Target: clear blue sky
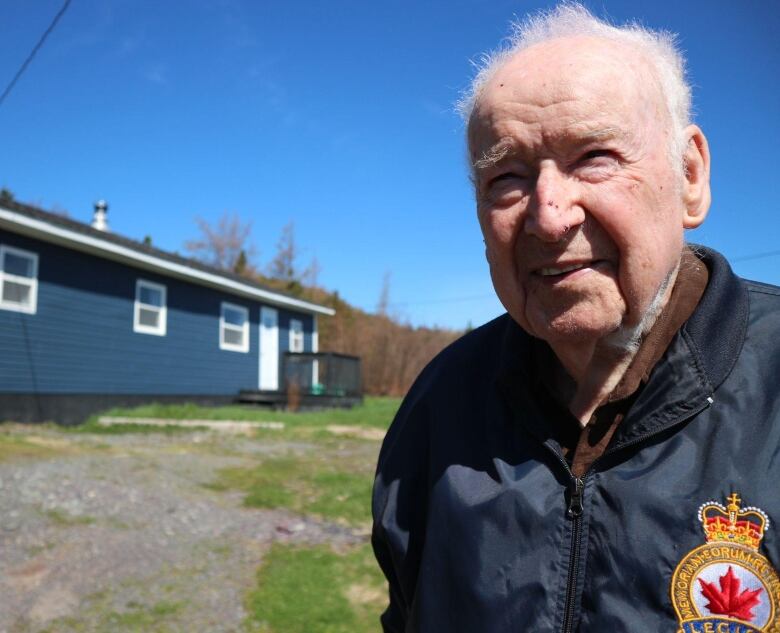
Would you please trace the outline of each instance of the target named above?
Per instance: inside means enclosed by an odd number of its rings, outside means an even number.
[[[0,110],[0,183],[24,201],[69,212],[72,218],[89,222],[94,200],[106,198],[112,230],[139,240],[149,233],[159,248],[182,251],[183,242],[197,236],[196,215],[213,222],[226,210],[251,220],[260,265],[270,260],[283,225],[294,220],[304,262],[316,255],[322,267],[320,283],[367,310],[375,307],[385,273],[391,272],[391,299],[396,310],[412,323],[456,327],[482,323],[503,311],[492,293],[465,168],[462,126],[451,107],[472,73],[469,60],[500,42],[512,17],[550,3],[496,0],[255,2],[250,0],[75,0]],[[780,2],[763,0],[636,1],[585,2],[595,12],[619,22],[635,17],[647,26],[677,31],[689,60],[697,119],[709,137],[713,158],[713,204],[708,221],[688,239],[716,247],[732,259],[780,250]],[[0,4],[0,85],[5,86],[60,7],[63,0],[7,0]],[[736,270],[745,276],[780,284],[780,255],[734,262]]]

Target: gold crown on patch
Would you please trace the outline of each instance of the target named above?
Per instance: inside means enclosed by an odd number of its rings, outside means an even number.
[[[698,516],[703,528],[707,542],[723,542],[743,545],[757,551],[765,530],[769,528],[770,522],[768,516],[761,509],[751,506],[740,508],[741,500],[737,493],[733,493],[727,498],[728,504],[725,508],[722,504],[713,501],[709,501],[701,505],[698,512]]]

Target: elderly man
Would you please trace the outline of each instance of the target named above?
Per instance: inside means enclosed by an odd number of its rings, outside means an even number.
[[[519,27],[509,48],[491,57],[463,104],[478,212],[495,289],[508,313],[457,341],[425,368],[403,403],[382,447],[374,493],[374,549],[390,586],[390,606],[381,618],[385,632],[478,633],[533,631],[737,633],[780,631],[780,535],[774,521],[780,521],[780,354],[780,289],[739,280],[717,252],[685,246],[683,232],[703,222],[710,203],[708,144],[701,130],[689,122],[690,91],[684,79],[683,61],[669,36],[632,26],[617,28],[602,22],[577,5],[566,4]]]

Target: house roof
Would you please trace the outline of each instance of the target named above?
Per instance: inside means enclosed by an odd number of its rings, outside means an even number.
[[[331,308],[310,302],[262,285],[246,278],[202,263],[110,232],[100,231],[87,224],[25,204],[3,199],[0,203],[0,228],[4,229],[147,270],[163,275],[222,290],[231,294],[305,312],[332,315],[336,312]]]

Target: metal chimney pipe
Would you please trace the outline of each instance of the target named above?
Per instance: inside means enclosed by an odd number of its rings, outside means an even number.
[[[102,199],[95,202],[93,219],[91,225],[95,229],[108,232],[110,230],[107,219],[108,203]]]

